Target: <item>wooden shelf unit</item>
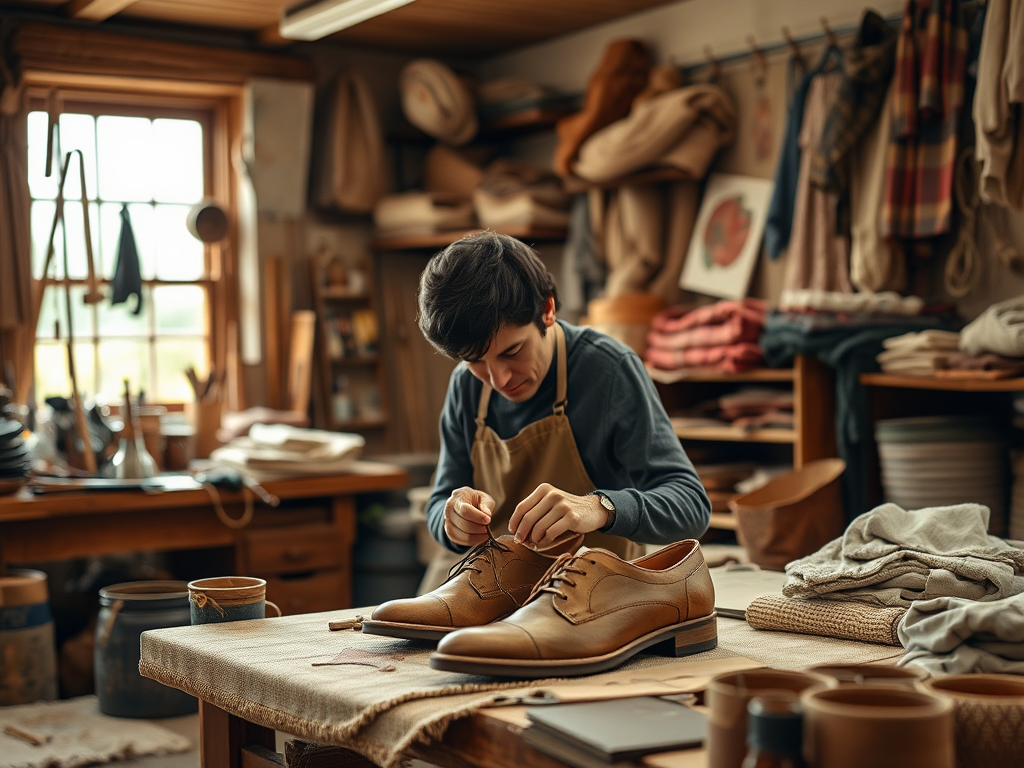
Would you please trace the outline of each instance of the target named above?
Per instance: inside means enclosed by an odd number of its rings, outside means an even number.
[[[1009,392],[1024,391],[1024,377],[998,378],[993,379],[928,376],[913,376],[884,373],[867,373],[860,376],[860,381],[864,386],[931,390],[955,392]]]
[[[676,426],[676,434],[692,449],[701,443],[731,443],[744,445],[744,451],[751,453],[777,452],[780,446],[792,446],[792,466],[797,469],[811,461],[836,456],[834,425],[834,383],[832,370],[814,358],[797,356],[792,369],[763,369],[737,374],[698,369],[670,373],[648,369],[668,412],[734,391],[744,386],[764,386],[775,389],[792,389],[794,402],[794,425],[792,429],[777,428],[746,430],[729,426]],[[717,529],[734,530],[736,523],[730,512],[724,511],[722,503],[715,503],[710,527]],[[724,497],[721,492],[715,492],[715,498]]]
[[[384,358],[380,351],[383,340],[381,317],[376,305],[372,276],[367,274],[368,286],[365,291],[352,291],[344,287],[324,284],[326,266],[314,258],[310,262],[310,276],[317,323],[316,341],[320,408],[319,426],[336,431],[359,432],[385,429],[389,424],[388,378]],[[350,314],[359,311],[371,312],[377,327],[376,351],[359,350],[351,355],[339,355],[332,353],[330,339],[337,333],[330,325],[336,315]],[[336,376],[350,375],[350,393],[353,416],[347,419],[338,419],[335,414]],[[360,393],[364,395],[376,387],[380,414],[359,416]]]
[[[370,244],[375,251],[392,251],[440,249],[467,235],[482,231],[482,227],[466,229],[394,235],[384,234],[378,235]],[[540,242],[558,242],[565,239],[567,232],[563,227],[502,227],[493,229],[529,243]]]

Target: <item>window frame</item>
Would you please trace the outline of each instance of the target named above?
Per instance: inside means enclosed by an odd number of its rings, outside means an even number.
[[[146,81],[77,75],[61,76],[49,72],[47,77],[29,79],[27,94],[27,111],[46,111],[47,96],[56,89],[61,103],[61,112],[111,115],[190,119],[200,123],[204,132],[203,197],[216,199],[229,211],[234,208],[234,187],[229,150],[236,142],[241,90],[235,87],[173,81]],[[232,249],[225,244],[236,241],[237,230],[233,217],[229,215],[229,234],[221,244],[203,244],[205,278],[187,281],[144,279],[142,284],[149,288],[165,285],[199,285],[206,291],[207,307],[204,323],[208,354],[207,367],[223,370],[227,357],[226,330],[232,322],[237,323],[237,288],[232,289],[236,272]],[[151,370],[158,336],[151,325],[144,336]],[[33,282],[41,289],[64,286],[65,279],[46,278],[39,280],[33,274]],[[93,346],[93,355],[99,355],[99,341],[105,337],[95,327],[92,334],[81,338]],[[160,402],[173,411],[184,406],[179,402]],[[87,280],[76,278],[67,281],[71,286],[84,285]],[[97,273],[99,285],[109,286],[110,279]],[[33,345],[38,339],[38,329],[33,329]],[[90,206],[99,203],[99,199],[89,198]],[[65,200],[65,206],[77,202]]]

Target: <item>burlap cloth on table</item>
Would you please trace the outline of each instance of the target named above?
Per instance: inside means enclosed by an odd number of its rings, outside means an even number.
[[[341,745],[357,750],[385,768],[396,766],[410,747],[441,738],[449,723],[482,707],[531,701],[664,694],[703,689],[710,674],[761,665],[790,668],[826,663],[879,661],[899,654],[893,648],[796,634],[755,632],[743,621],[719,619],[719,648],[681,659],[641,655],[612,672],[566,680],[508,680],[435,671],[427,664],[433,645],[364,634],[349,630],[329,632],[327,622],[369,613],[366,608],[290,617],[153,630],[142,634],[140,672],[145,676],[180,689],[243,718],[312,742]],[[341,658],[342,664],[313,666]]]
[[[761,630],[776,630],[890,645],[903,647],[896,630],[907,609],[898,607],[881,607],[822,599],[812,599],[788,598],[781,595],[767,594],[755,598],[746,609],[746,620],[751,627]]]

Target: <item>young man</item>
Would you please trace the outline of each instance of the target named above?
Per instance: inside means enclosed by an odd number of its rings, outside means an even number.
[[[452,373],[441,419],[441,453],[434,489],[427,507],[428,526],[433,536],[452,551],[462,551],[493,536],[511,532],[521,542],[543,550],[573,532],[587,534],[585,544],[607,548],[627,558],[638,553],[629,542],[662,544],[702,535],[709,522],[710,502],[674,431],[642,362],[631,349],[605,335],[556,320],[558,302],[554,281],[535,252],[513,237],[485,231],[456,241],[431,259],[421,277],[419,292],[419,326],[430,343],[444,355],[464,362]]]

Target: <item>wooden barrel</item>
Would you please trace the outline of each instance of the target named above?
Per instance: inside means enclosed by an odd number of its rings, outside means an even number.
[[[57,696],[56,658],[53,620],[49,605],[46,574],[40,571],[11,569],[8,576],[0,576],[0,706],[24,704],[42,700],[55,700]]]

